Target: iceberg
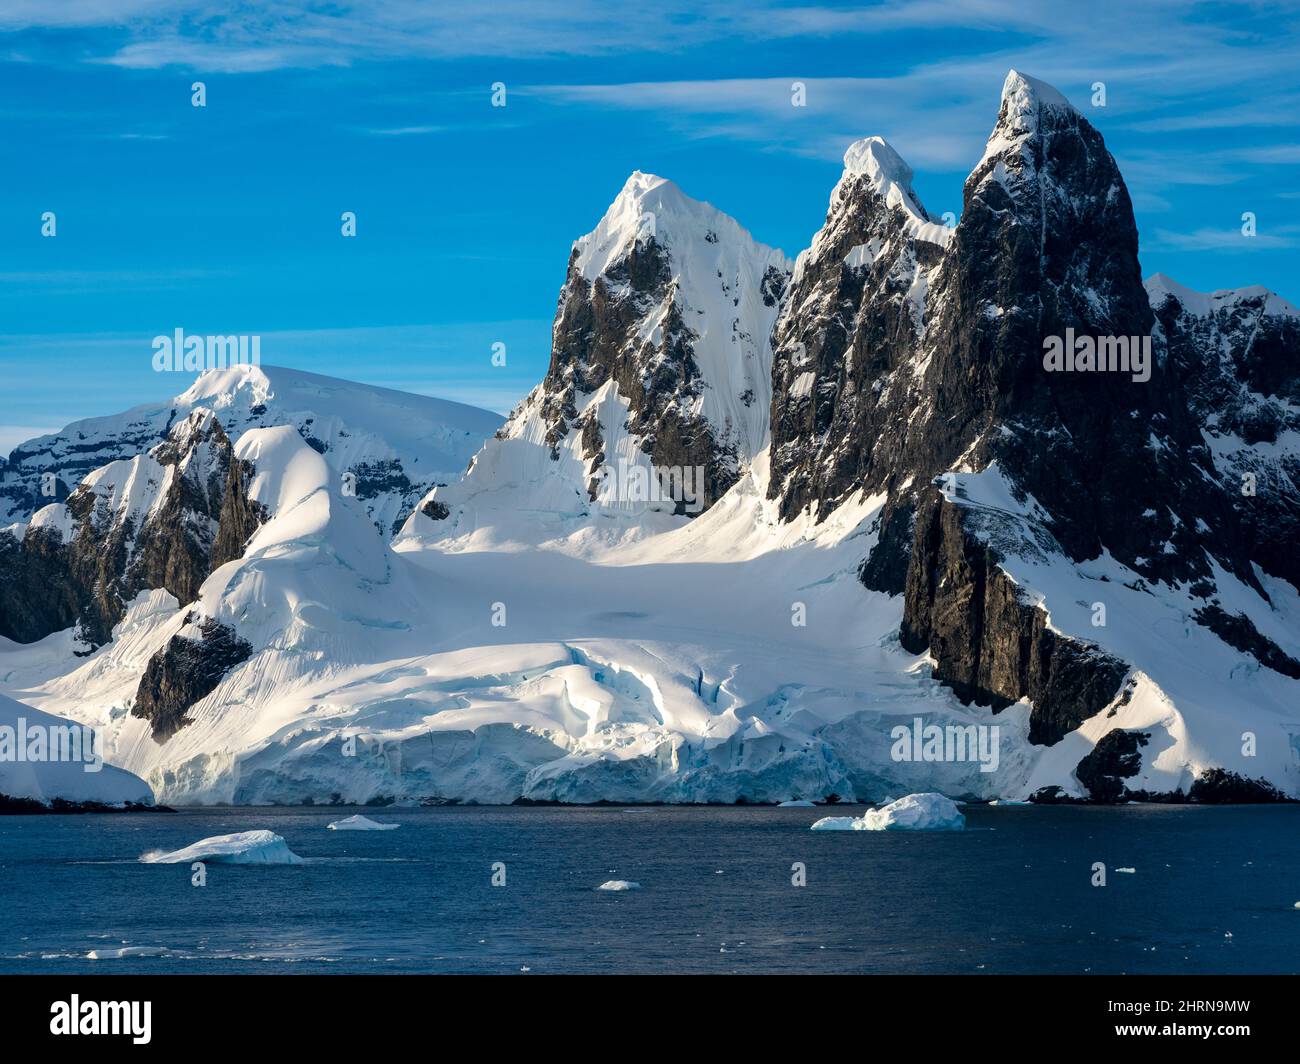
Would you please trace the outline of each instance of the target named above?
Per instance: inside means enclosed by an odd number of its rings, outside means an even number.
[[[938,793],[928,792],[906,796],[878,809],[868,809],[861,818],[843,817],[827,817],[814,823],[810,830],[858,830],[881,831],[889,830],[936,831],[964,830],[965,818],[953,801]]]
[[[790,800],[778,803],[778,808],[815,808],[815,802],[804,800]]]
[[[326,826],[329,830],[350,831],[381,831],[394,830],[400,827],[398,823],[378,822],[361,815],[355,815],[341,820],[332,822]]]
[[[595,889],[602,891],[623,891],[636,890],[640,889],[640,884],[632,881],[622,880],[610,880],[603,883]]]
[[[232,864],[302,864],[304,859],[291,851],[282,837],[268,830],[255,830],[207,838],[182,849],[170,852],[152,852],[141,856],[140,860],[145,863],[179,864],[197,861]]]

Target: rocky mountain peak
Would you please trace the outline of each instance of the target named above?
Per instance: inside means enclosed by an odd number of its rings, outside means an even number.
[[[528,484],[529,512],[540,515],[530,536],[548,522],[570,531],[594,513],[634,518],[648,511],[695,517],[734,485],[767,443],[771,379],[771,331],[792,265],[780,251],[759,243],[732,218],[711,205],[689,197],[671,181],[638,171],[631,175],[594,230],[574,243],[553,326],[551,360],[545,377],[478,456],[464,481],[429,493],[408,530],[439,536],[462,532],[491,513],[498,533],[519,501],[505,485]]]
[[[913,388],[910,369],[924,325],[928,291],[953,231],[931,218],[911,186],[912,170],[882,137],[870,137],[853,143],[845,153],[845,170],[832,191],[824,225],[798,260],[773,336],[772,462],[768,491],[786,518],[815,505],[822,514],[856,490],[869,489],[890,459],[875,448],[886,433],[885,426]]]

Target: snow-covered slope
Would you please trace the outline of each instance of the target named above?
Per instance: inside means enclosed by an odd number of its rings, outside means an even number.
[[[1027,711],[1002,714],[1001,775],[982,772],[978,764],[894,763],[889,730],[914,719],[969,724],[979,719],[928,678],[922,660],[899,650],[896,635],[902,603],[864,591],[853,576],[880,501],[861,500],[821,526],[782,524],[750,475],[696,521],[632,543],[582,552],[406,549],[375,554],[360,544],[365,520],[328,492],[318,456],[305,447],[269,462],[272,450],[292,443],[265,429],[241,440],[238,449],[261,466],[292,469],[291,476],[255,484],[255,494],[273,513],[245,554],[208,578],[199,606],[183,612],[163,594],[141,595],[108,644],[71,671],[50,678],[40,643],[9,664],[4,683],[46,706],[66,706],[104,730],[108,757],[144,775],[168,802],[515,800],[720,801],[881,797],[886,791],[935,789],[991,796],[1028,773]],[[205,645],[199,616],[229,627],[249,648],[162,742],[132,707],[140,676],[180,638]]]
[[[500,542],[534,543],[582,532],[615,536],[667,529],[709,507],[736,482],[767,443],[771,372],[770,334],[790,266],[780,252],[755,242],[734,220],[709,205],[689,198],[671,181],[638,172],[631,176],[594,231],[574,243],[554,325],[551,365],[546,376],[477,457],[464,481],[430,493],[404,532],[422,542],[449,542],[479,535]]]

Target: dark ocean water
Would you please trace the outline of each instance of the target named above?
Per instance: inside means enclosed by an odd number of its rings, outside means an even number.
[[[356,810],[223,809],[160,815],[0,817],[0,972],[435,972],[510,973],[597,972],[1175,973],[1300,972],[1300,807],[1128,807],[1113,808],[968,807],[966,833],[809,832],[808,825],[831,810],[756,808],[475,808],[363,811],[375,819],[401,822],[397,832],[332,832],[325,825]],[[177,849],[209,836],[259,828],[278,832],[307,863],[300,866],[207,865],[207,887],[191,887],[189,865],[140,864],[145,851]],[[610,878],[639,881],[642,890],[615,894],[592,889]],[[505,861],[507,886],[491,886],[492,864]],[[791,886],[793,862],[805,863],[807,887]],[[1090,885],[1097,860],[1107,865],[1107,886]],[[89,952],[125,949],[141,954],[90,959]]]

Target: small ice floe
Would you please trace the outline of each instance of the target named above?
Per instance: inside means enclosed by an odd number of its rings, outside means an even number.
[[[1300,910],[1300,901],[1296,901],[1294,904],[1293,908],[1297,910]]]
[[[388,822],[378,822],[361,815],[354,815],[341,820],[332,822],[327,825],[329,830],[353,831],[381,831],[394,830],[400,827],[400,824]]]
[[[778,803],[778,808],[815,808],[815,802],[805,800],[790,800]]]
[[[987,803],[991,806],[1025,806],[1032,804],[1026,801],[1009,799],[994,799]]]
[[[866,830],[870,831],[905,830],[955,831],[965,829],[965,818],[954,802],[939,793],[928,792],[910,795],[892,802],[880,809],[867,809],[861,818],[843,817],[823,818],[812,825],[812,830]]]
[[[86,959],[98,960],[107,959],[120,959],[134,957],[146,957],[150,958],[171,956],[175,952],[165,947],[147,946],[125,946],[117,948],[104,948],[91,950],[86,953]]]
[[[1118,873],[1135,874],[1136,870],[1134,867],[1118,867],[1114,870]]]
[[[142,855],[140,860],[145,863],[179,864],[200,861],[211,863],[250,864],[302,864],[304,859],[291,851],[282,837],[268,830],[256,830],[208,838],[182,849],[170,852],[155,851]]]
[[[640,889],[640,884],[636,882],[625,880],[609,880],[594,889],[601,891],[627,891]]]

